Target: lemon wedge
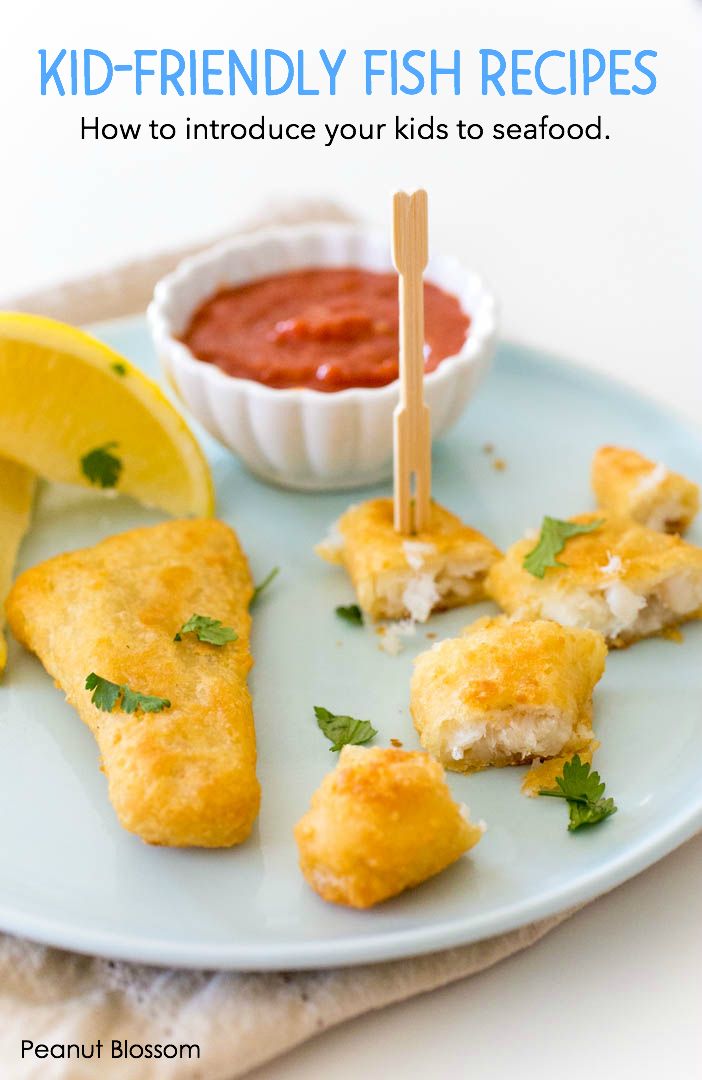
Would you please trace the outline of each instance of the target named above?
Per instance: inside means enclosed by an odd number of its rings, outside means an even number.
[[[98,490],[118,491],[175,516],[209,516],[214,510],[214,491],[208,464],[193,434],[157,385],[120,355],[85,332],[51,319],[27,314],[0,312],[0,454],[53,481],[91,486]]]
[[[7,646],[3,631],[5,624],[4,603],[10,587],[18,549],[29,525],[36,478],[32,471],[11,461],[0,458],[0,679],[5,668],[7,659]]]

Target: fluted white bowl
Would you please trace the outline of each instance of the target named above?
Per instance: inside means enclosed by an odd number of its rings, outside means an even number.
[[[392,467],[392,416],[399,397],[397,381],[382,387],[345,389],[337,392],[322,392],[308,388],[276,389],[257,382],[228,375],[211,363],[199,361],[180,339],[198,305],[220,289],[299,268],[353,266],[377,272],[393,269],[386,235],[357,226],[315,224],[265,229],[247,236],[226,241],[184,261],[157,285],[147,313],[153,340],[168,379],[187,408],[212,435],[238,455],[253,472],[270,482],[297,489],[326,490],[363,486],[389,477]],[[441,435],[457,420],[487,369],[494,350],[497,327],[495,299],[475,273],[465,270],[456,259],[438,256],[431,259],[424,277],[457,297],[471,322],[464,346],[425,377],[425,397],[430,407],[433,438]]]

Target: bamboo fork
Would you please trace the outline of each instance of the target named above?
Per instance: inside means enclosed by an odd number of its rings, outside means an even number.
[[[399,274],[399,358],[400,400],[394,412],[394,529],[405,536],[425,529],[429,522],[431,483],[431,447],[429,410],[423,398],[424,354],[424,316],[423,271],[428,261],[427,195],[423,189],[410,193],[396,192],[393,199],[393,262]]]

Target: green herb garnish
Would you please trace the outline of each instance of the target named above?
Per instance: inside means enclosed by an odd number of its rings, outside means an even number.
[[[194,633],[200,641],[217,646],[222,646],[227,643],[238,640],[238,633],[230,627],[223,625],[221,621],[205,616],[193,614],[174,636],[174,641],[181,641],[184,634]]]
[[[119,361],[111,363],[111,368],[114,373],[122,377],[126,376],[127,372],[127,366],[122,362]]]
[[[109,442],[86,453],[80,460],[82,472],[90,482],[104,489],[111,488],[116,486],[123,468],[121,459],[109,452],[119,444],[115,442]]]
[[[92,690],[91,700],[97,709],[108,712],[112,711],[122,692],[121,686],[91,672],[86,679],[85,686],[86,690]]]
[[[170,700],[156,696],[144,695],[139,692],[131,690],[126,684],[121,687],[123,693],[121,706],[123,710],[128,713],[133,713],[137,711],[141,711],[150,713],[163,711],[165,709],[170,707]]]
[[[362,626],[364,622],[363,614],[358,604],[345,605],[335,607],[335,612],[338,617],[354,625]]]
[[[585,524],[579,524],[544,516],[540,535],[537,545],[525,556],[522,566],[536,578],[543,578],[548,567],[560,567],[567,565],[559,561],[556,557],[563,549],[568,539],[574,536],[589,533],[597,529],[604,523],[604,518]]]
[[[133,690],[125,684],[116,684],[92,672],[86,677],[85,688],[92,691],[91,700],[97,709],[107,712],[112,712],[121,697],[121,707],[124,712],[131,713],[138,711],[153,713],[162,711],[170,707],[170,700],[154,696],[145,695]]]
[[[332,742],[331,751],[336,752],[346,745],[359,745],[369,742],[377,733],[369,721],[361,720],[348,716],[334,714],[325,708],[315,705],[314,710],[318,725],[324,736]]]
[[[556,778],[557,789],[540,789],[538,795],[567,799],[570,818],[568,830],[573,832],[581,826],[597,824],[618,811],[613,798],[603,798],[605,787],[597,771],[592,771],[589,763],[582,761],[577,753],[573,758],[563,766],[562,774]]]
[[[280,571],[280,567],[274,567],[259,584],[255,586],[249,606],[253,606],[257,601],[263,592],[277,576]]]

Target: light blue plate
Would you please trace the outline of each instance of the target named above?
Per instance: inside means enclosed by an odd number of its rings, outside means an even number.
[[[596,763],[621,809],[609,822],[581,834],[568,834],[566,807],[556,800],[527,800],[520,794],[521,768],[449,777],[454,794],[489,824],[485,837],[471,855],[427,884],[371,911],[357,912],[325,904],[309,889],[299,873],[291,830],[323,776],[336,763],[312,716],[314,704],[373,720],[384,746],[395,736],[411,749],[418,745],[407,709],[412,656],[429,645],[422,630],[398,658],[380,652],[374,632],[346,626],[334,616],[334,606],[354,600],[344,574],[317,561],[311,547],[349,502],[348,495],[308,495],[273,489],[252,478],[232,457],[205,438],[217,485],[220,516],[238,529],[258,580],[275,564],[282,572],[256,611],[253,644],[256,665],[252,676],[263,800],[259,822],[250,840],[240,848],[216,852],[149,848],[117,826],[92,738],[35,659],[14,645],[0,701],[0,926],[5,930],[76,950],[153,963],[215,968],[280,969],[352,964],[416,954],[487,937],[591,898],[642,870],[702,827],[702,625],[687,627],[683,646],[658,638],[610,656],[605,677],[596,691],[595,728],[602,745]],[[503,346],[492,372],[458,427],[435,450],[435,496],[504,547],[546,513],[563,517],[591,506],[588,477],[591,454],[603,441],[633,446],[702,481],[702,439],[689,425],[618,385],[515,347]],[[65,549],[90,544],[116,531],[158,519],[126,500],[98,500],[92,493],[46,491],[41,494],[36,523],[21,552],[23,568]],[[106,341],[154,374],[155,364],[144,323],[133,319],[98,328]],[[445,637],[492,608],[486,604],[436,617],[426,629]],[[489,440],[508,466],[497,473],[481,447]]]

